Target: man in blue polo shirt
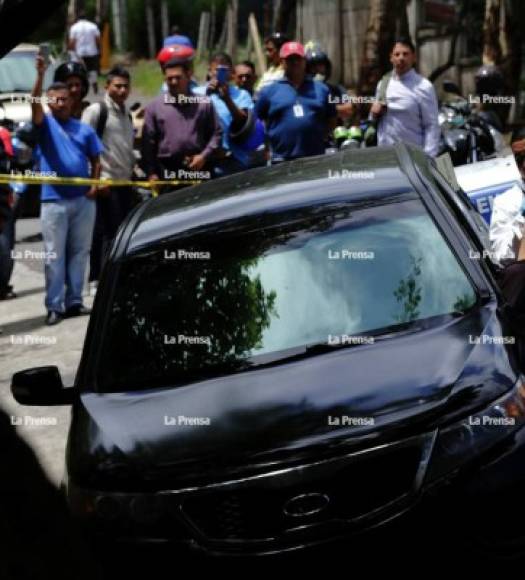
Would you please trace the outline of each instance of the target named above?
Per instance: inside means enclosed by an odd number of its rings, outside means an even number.
[[[96,210],[95,205],[96,188],[46,184],[42,186],[41,222],[45,253],[45,262],[47,325],[57,324],[64,317],[76,316],[90,313],[82,304],[82,292],[86,268],[90,250]],[[103,147],[94,130],[89,126],[71,117],[72,100],[66,84],[54,83],[47,91],[47,100],[51,113],[45,115],[41,102],[42,88],[46,65],[43,57],[37,56],[37,77],[32,94],[32,121],[38,131],[40,169],[43,175],[62,177],[91,177],[97,180],[100,174],[100,157]]]
[[[231,83],[233,71],[233,62],[229,54],[220,52],[214,55],[210,61],[209,70],[210,81],[204,86],[193,88],[193,94],[203,96],[209,96],[216,112],[223,131],[222,144],[222,151],[217,152],[214,170],[215,175],[220,177],[238,172],[247,168],[253,162],[249,151],[240,146],[236,139],[237,135],[250,132],[250,125],[253,125],[253,114],[254,104],[251,96],[246,90],[242,89]]]
[[[323,154],[326,135],[335,126],[337,113],[335,105],[329,102],[329,90],[327,86],[306,75],[306,63],[304,46],[297,42],[288,42],[281,47],[280,54],[285,73],[284,77],[261,90],[256,105],[256,115],[266,123],[271,152],[272,163],[308,156]]]

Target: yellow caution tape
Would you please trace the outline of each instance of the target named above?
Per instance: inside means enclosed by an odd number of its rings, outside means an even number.
[[[121,187],[139,187],[151,189],[154,195],[158,195],[158,189],[165,186],[184,185],[193,185],[201,183],[201,180],[193,180],[139,181],[126,180],[105,178],[106,179],[98,179],[75,177],[33,176],[18,174],[0,174],[0,184],[4,184],[12,182],[20,182],[28,184],[35,184],[40,185],[45,184],[78,186]]]

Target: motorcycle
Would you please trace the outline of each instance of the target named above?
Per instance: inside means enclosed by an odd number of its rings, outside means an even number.
[[[369,147],[375,145],[370,141],[371,135],[371,129],[374,129],[373,121],[369,120],[363,120],[357,125],[353,125],[349,127],[341,126],[336,127],[333,132],[333,138],[338,149],[352,149]]]
[[[445,91],[457,97],[453,100],[449,100],[441,104],[438,118],[442,134],[441,141],[440,154],[449,153],[454,166],[477,162],[495,157],[504,149],[504,143],[501,133],[501,125],[497,126],[496,117],[485,111],[478,111],[461,95],[458,87],[452,81],[444,81],[443,86]]]

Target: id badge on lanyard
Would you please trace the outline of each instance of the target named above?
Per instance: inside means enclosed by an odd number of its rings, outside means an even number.
[[[304,110],[302,105],[298,102],[293,106],[293,111],[294,115],[296,118],[303,117],[304,115]]]

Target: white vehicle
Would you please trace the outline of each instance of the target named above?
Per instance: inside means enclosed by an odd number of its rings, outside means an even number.
[[[40,46],[31,44],[21,44],[0,59],[0,122],[7,120],[11,121],[14,127],[31,120],[31,107],[29,98],[36,78],[35,61]],[[55,61],[51,57],[51,64],[46,72],[44,88],[51,85],[55,69]]]

